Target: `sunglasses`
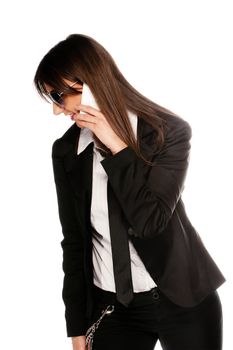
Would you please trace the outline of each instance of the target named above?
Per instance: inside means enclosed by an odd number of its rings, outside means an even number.
[[[64,98],[62,96],[64,95],[65,91],[59,93],[53,90],[51,91],[46,93],[46,94],[50,99],[51,101],[61,107],[64,107]],[[80,83],[80,80],[79,80],[75,82],[69,86],[68,87],[68,88],[72,88],[76,83]],[[77,93],[81,93],[81,91],[77,91]]]

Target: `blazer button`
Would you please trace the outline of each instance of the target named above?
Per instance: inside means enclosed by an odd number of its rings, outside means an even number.
[[[159,299],[159,295],[158,291],[154,290],[152,293],[154,299],[157,300]]]

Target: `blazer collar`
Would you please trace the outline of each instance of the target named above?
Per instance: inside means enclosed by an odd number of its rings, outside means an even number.
[[[75,122],[66,132],[62,137],[63,141],[64,161],[64,166],[66,171],[68,172],[75,168],[77,164],[80,164],[86,161],[92,161],[94,144],[94,139],[92,142],[90,134],[88,140],[82,144],[83,151],[81,148],[78,154],[79,139],[81,134],[82,129],[78,127]],[[134,124],[134,130],[137,134],[139,141],[142,154],[147,157],[153,154],[153,150],[155,149],[154,141],[155,131],[151,125],[146,122],[143,118],[137,116],[137,124],[138,125]]]

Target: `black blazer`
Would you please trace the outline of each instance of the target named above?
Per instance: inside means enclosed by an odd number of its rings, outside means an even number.
[[[199,235],[189,220],[186,214],[184,204],[181,198],[189,160],[190,142],[192,132],[189,123],[178,117],[170,117],[166,118],[168,126],[165,136],[165,143],[161,151],[157,152],[155,141],[156,131],[143,119],[139,116],[137,134],[143,155],[155,163],[153,167],[146,165],[129,146],[117,153],[106,158],[101,161],[108,177],[108,204],[114,196],[119,205],[118,217],[109,215],[110,231],[120,227],[132,242],[148,271],[155,282],[162,291],[173,302],[184,307],[197,305],[212,291],[216,289],[226,280],[206,249]],[[85,335],[93,309],[92,286],[93,276],[91,226],[90,218],[93,154],[93,142],[89,144],[83,152],[77,155],[77,151],[80,128],[74,123],[63,136],[54,142],[52,150],[53,167],[58,203],[59,216],[64,238],[61,242],[63,250],[63,261],[64,279],[62,295],[65,306],[65,313],[67,332],[67,336]]]

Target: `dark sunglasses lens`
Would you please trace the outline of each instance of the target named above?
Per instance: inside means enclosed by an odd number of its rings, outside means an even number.
[[[57,104],[63,106],[64,104],[64,102],[61,96],[56,92],[51,92],[49,95],[52,101]]]

